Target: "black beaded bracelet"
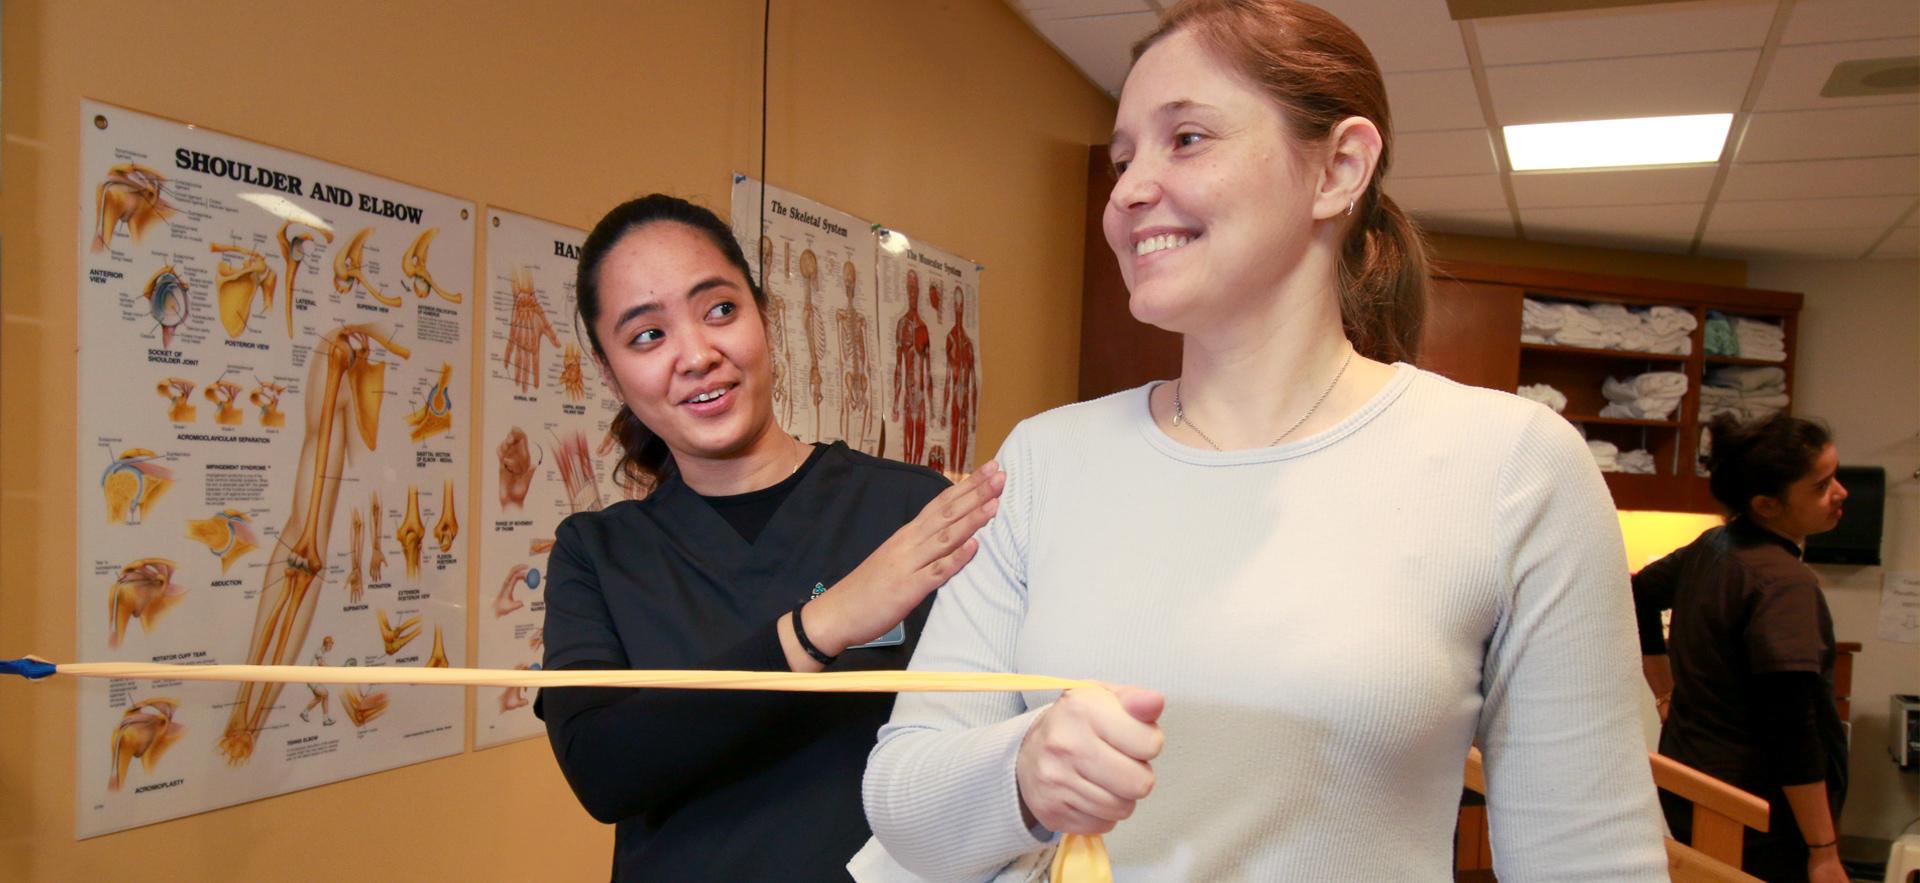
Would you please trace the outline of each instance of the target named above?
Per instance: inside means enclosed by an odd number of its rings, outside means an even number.
[[[1807,848],[1810,850],[1827,848],[1837,846],[1837,839],[1823,844],[1808,844]]]
[[[816,647],[809,639],[804,627],[802,614],[807,602],[803,601],[795,607],[792,613],[792,623],[795,636],[802,649],[813,659],[823,665],[832,665],[838,657],[826,654]]]

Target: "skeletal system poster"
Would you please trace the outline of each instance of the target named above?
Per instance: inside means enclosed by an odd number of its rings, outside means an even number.
[[[780,188],[766,187],[763,201],[761,182],[736,174],[731,203],[734,231],[766,290],[775,420],[789,433],[807,442],[845,440],[850,446],[867,453],[879,453],[882,440],[881,400],[878,304],[873,290],[874,242],[870,223]]]
[[[79,329],[78,646],[83,660],[437,667],[464,662],[468,448],[474,208],[472,204],[278,149],[88,101],[82,109]],[[80,690],[77,827],[83,838],[460,752],[463,690],[128,681],[85,681]]]
[[[974,447],[981,379],[979,354],[979,268],[975,263],[884,228],[876,233],[878,264],[875,275],[879,291],[887,443],[882,455],[946,472],[970,472],[978,454]]]
[[[621,405],[601,380],[591,345],[574,323],[576,261],[585,232],[494,208],[486,221],[487,286],[482,335],[486,345],[484,435],[487,452],[482,487],[478,665],[489,669],[537,669],[542,655],[545,562],[559,522],[572,512],[593,510],[641,491],[618,487],[611,477],[619,452],[607,432]],[[475,717],[475,747],[486,747],[544,732],[532,712],[532,689],[479,690]]]

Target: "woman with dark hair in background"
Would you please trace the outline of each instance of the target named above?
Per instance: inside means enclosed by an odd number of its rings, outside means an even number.
[[[1847,881],[1838,856],[1836,823],[1846,792],[1848,752],[1834,694],[1835,643],[1831,616],[1816,574],[1801,561],[1806,538],[1837,526],[1847,494],[1836,477],[1838,457],[1827,431],[1817,423],[1780,415],[1747,425],[1725,414],[1711,424],[1710,490],[1732,518],[1634,575],[1633,584],[1646,677],[1664,711],[1659,752],[1765,799],[1772,806],[1768,832],[1747,831],[1741,869],[1766,881]],[[1674,836],[1686,841],[1691,831],[1691,805],[1663,797]],[[1661,614],[1672,610],[1668,634],[1662,632]]]
[[[1000,514],[981,532],[981,554],[942,590],[914,660],[914,669],[1016,671],[1146,685],[1050,694],[903,695],[869,762],[864,797],[877,839],[852,865],[859,880],[1022,878],[1058,833],[1105,833],[1117,881],[1326,880],[1449,881],[1463,761],[1474,741],[1484,750],[1496,872],[1502,880],[1666,880],[1666,865],[1649,765],[1640,740],[1625,551],[1609,495],[1578,433],[1554,412],[1511,395],[1457,384],[1414,367],[1427,274],[1419,234],[1380,187],[1391,153],[1386,94],[1374,61],[1355,33],[1321,9],[1288,0],[1188,0],[1140,43],[1120,101],[1111,150],[1118,177],[1103,220],[1137,319],[1184,335],[1180,376],[1025,420],[999,453],[1010,478]]]
[[[624,450],[615,476],[652,487],[646,498],[572,516],[561,524],[549,560],[544,667],[551,669],[857,670],[905,667],[927,613],[928,595],[975,552],[974,532],[992,516],[1003,479],[991,463],[952,489],[931,470],[865,456],[842,443],[803,445],[775,423],[763,293],[726,224],[705,208],[657,193],[613,209],[589,234],[580,252],[577,309],[609,389],[625,403],[612,428]],[[862,763],[892,705],[892,696],[558,688],[543,691],[537,706],[562,771],[590,815],[616,826],[613,877],[621,881],[845,880],[844,862],[868,836],[857,790]]]

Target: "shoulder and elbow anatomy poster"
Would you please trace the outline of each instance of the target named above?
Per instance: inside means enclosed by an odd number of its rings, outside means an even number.
[[[469,448],[475,206],[470,203],[297,154],[94,102],[82,104],[79,258],[78,628],[80,656],[88,660],[353,666],[444,666],[465,659]],[[77,832],[86,837],[461,752],[462,690],[123,681],[88,682],[80,690]]]
[[[861,451],[956,473],[972,469],[979,382],[977,294],[980,269],[976,264],[790,192],[736,174],[731,203],[734,230],[749,261],[760,272],[767,297],[773,368],[775,417],[788,432],[805,441],[844,441]]]
[[[577,259],[586,232],[511,212],[490,208],[486,225],[487,289],[481,335],[486,347],[481,513],[480,588],[477,645],[480,668],[537,669],[542,655],[545,562],[559,522],[572,512],[596,510],[619,499],[642,495],[645,489],[622,487],[611,479],[620,451],[608,431],[621,405],[601,379],[590,341],[574,320]],[[532,710],[533,691],[524,687],[478,690],[475,714],[475,747],[487,747],[545,732]]]

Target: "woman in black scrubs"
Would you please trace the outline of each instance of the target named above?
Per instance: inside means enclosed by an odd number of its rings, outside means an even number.
[[[613,427],[625,451],[616,476],[654,486],[646,498],[574,515],[561,524],[549,560],[544,667],[551,669],[705,669],[803,671],[905,668],[931,604],[930,593],[973,555],[973,533],[993,515],[1004,479],[991,463],[954,488],[931,470],[863,455],[842,443],[807,445],[788,436],[773,419],[765,299],[727,225],[705,208],[657,193],[620,205],[603,218],[584,242],[578,268],[578,310],[607,382],[625,404]],[[870,834],[861,808],[860,777],[877,730],[889,717],[893,696],[558,688],[544,691],[537,706],[564,775],[591,816],[616,825],[613,877],[618,880],[845,880],[844,865]]]

